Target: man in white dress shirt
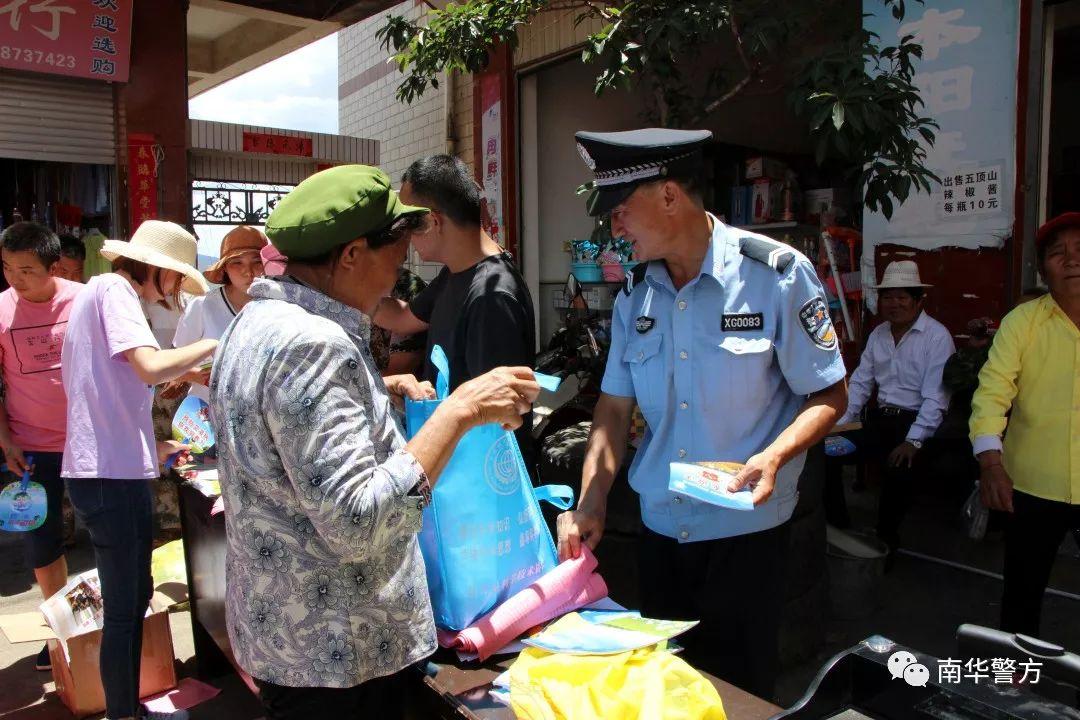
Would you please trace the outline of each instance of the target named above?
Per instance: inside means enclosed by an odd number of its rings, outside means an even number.
[[[943,366],[955,350],[953,338],[946,328],[923,311],[925,289],[931,286],[921,282],[918,267],[912,260],[889,263],[879,286],[879,313],[885,321],[871,332],[859,364],[850,380],[848,410],[839,425],[858,419],[876,387],[878,404],[868,415],[865,433],[872,456],[881,464],[883,478],[877,533],[890,549],[889,566],[899,543],[899,528],[909,505],[917,475],[918,459],[924,443],[934,435],[948,407],[948,395],[942,380]]]

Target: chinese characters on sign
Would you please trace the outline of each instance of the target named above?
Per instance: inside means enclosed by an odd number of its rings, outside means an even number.
[[[503,223],[501,168],[501,108],[500,89],[501,77],[496,73],[487,73],[481,76],[482,144],[481,167],[483,193],[486,203],[489,226],[485,228],[495,242],[505,247]]]
[[[970,248],[1000,247],[1013,230],[1015,195],[1016,84],[1019,48],[1019,4],[1012,0],[934,0],[925,4],[909,3],[904,21],[898,24],[879,0],[863,0],[864,28],[879,35],[884,46],[908,35],[923,48],[913,80],[925,105],[920,114],[931,118],[940,125],[933,148],[926,146],[926,166],[943,180],[929,193],[912,193],[887,221],[881,213],[864,212],[864,258],[872,257],[872,246],[888,243],[926,250],[947,246]],[[873,264],[864,267],[864,281],[872,280]]]
[[[145,220],[158,218],[157,163],[154,154],[154,139],[152,135],[138,134],[128,134],[128,188],[130,231],[133,232]]]
[[[974,170],[956,171],[942,175],[941,186],[938,190],[939,202],[942,217],[947,218],[998,212],[1001,206],[1001,165]]]
[[[313,157],[313,143],[311,138],[298,137],[275,134],[261,133],[245,131],[243,135],[243,151],[257,153],[306,157]]]
[[[0,0],[0,67],[124,82],[128,80],[132,0]]]

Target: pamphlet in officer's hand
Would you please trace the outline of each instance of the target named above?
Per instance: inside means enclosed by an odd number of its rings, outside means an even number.
[[[670,463],[669,490],[694,499],[728,509],[747,511],[753,510],[752,489],[748,487],[736,492],[729,492],[728,487],[733,479],[743,467],[741,463],[725,462],[705,462],[696,464],[680,463]]]

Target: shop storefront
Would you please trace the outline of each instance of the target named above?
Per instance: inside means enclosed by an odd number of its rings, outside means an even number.
[[[117,230],[117,143],[121,128],[118,118],[115,84],[128,81],[132,31],[132,3],[83,3],[67,8],[9,5],[0,12],[0,218],[5,226],[23,219],[42,221],[59,231],[80,235],[95,229],[108,236]]]
[[[1080,171],[1072,108],[1076,94],[1076,40],[1080,0],[996,0],[987,3],[968,0],[931,0],[910,9],[902,29],[874,1],[865,3],[867,29],[913,35],[928,48],[917,79],[931,116],[943,126],[928,162],[941,177],[951,176],[953,184],[910,199],[890,221],[859,208],[857,188],[840,187],[829,168],[820,173],[813,165],[806,134],[779,95],[737,99],[703,123],[716,137],[712,207],[733,224],[755,226],[778,238],[800,241],[817,232],[818,216],[807,203],[836,203],[840,222],[863,230],[864,240],[842,268],[868,279],[892,259],[915,258],[936,288],[926,308],[958,334],[973,316],[1002,317],[1024,290],[1040,284],[1034,265],[1034,230],[1044,219],[1078,207],[1075,186]],[[498,216],[501,240],[517,255],[537,303],[538,343],[542,346],[560,321],[556,304],[572,262],[567,243],[590,236],[594,227],[574,189],[588,176],[569,139],[576,129],[616,130],[642,126],[644,101],[631,91],[593,96],[594,68],[579,62],[581,43],[594,28],[574,25],[574,11],[544,13],[523,30],[515,51],[496,53],[488,71],[475,76],[473,137],[476,172]],[[747,158],[772,155],[798,173],[793,220],[785,220],[784,200],[779,200],[776,222],[795,222],[786,228],[754,221],[752,196],[750,222],[743,222],[727,193],[735,186],[754,183],[740,174]],[[972,168],[977,210],[970,210],[966,169]],[[962,175],[961,198],[946,211],[946,190],[956,199],[955,176]],[[591,299],[600,306],[611,302],[607,292],[593,292]]]
[[[142,217],[159,217],[184,220],[188,213],[186,146],[187,93],[185,88],[186,4],[176,0],[137,4],[129,0],[86,0],[61,3],[9,3],[0,10],[0,217],[5,226],[20,220],[36,220],[80,238],[95,231],[106,237],[125,237]]]

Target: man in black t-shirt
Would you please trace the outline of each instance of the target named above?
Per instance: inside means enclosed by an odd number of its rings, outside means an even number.
[[[427,331],[427,343],[420,379],[435,382],[437,373],[430,360],[432,347],[441,345],[450,360],[451,389],[500,365],[533,367],[535,359],[535,322],[533,304],[527,285],[509,256],[481,228],[480,189],[463,161],[448,155],[436,155],[414,162],[404,173],[400,195],[404,202],[430,208],[424,226],[412,233],[412,244],[423,261],[443,263],[444,267],[431,284],[408,304],[386,297],[373,317],[376,324],[401,335]],[[532,416],[527,416],[517,438],[531,473],[534,457],[530,433]]]

